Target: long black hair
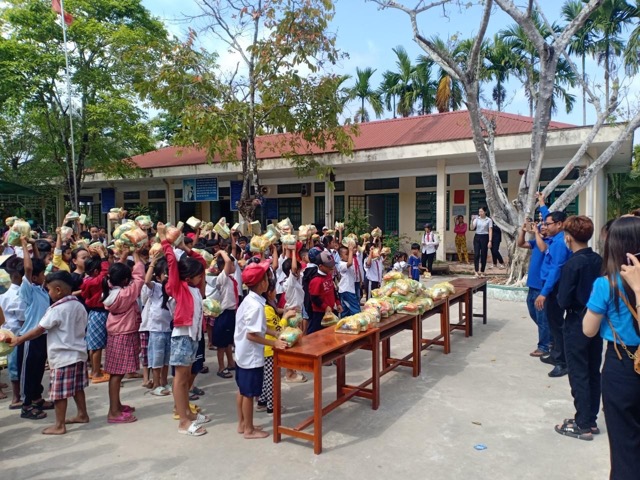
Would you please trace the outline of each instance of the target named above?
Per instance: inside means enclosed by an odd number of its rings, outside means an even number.
[[[634,291],[620,275],[621,266],[627,264],[627,253],[635,254],[640,252],[640,218],[636,217],[621,217],[612,223],[606,238],[605,245],[603,263],[603,274],[608,277],[610,288],[610,296],[614,300],[617,312],[620,310],[620,294],[619,281],[621,281],[624,293],[630,305],[634,306],[638,303]],[[634,321],[633,324],[636,331],[640,334],[637,322]]]
[[[95,272],[100,272],[102,267],[102,259],[98,255],[94,255],[89,259],[85,261],[85,273],[90,276]]]
[[[179,275],[181,280],[185,281],[192,278],[205,273],[205,269],[203,265],[197,260],[193,258],[183,255],[178,264]]]
[[[168,274],[168,261],[164,258],[160,258],[154,267],[153,274],[155,279],[157,280],[164,274]],[[166,290],[166,285],[168,280],[166,277],[165,280],[161,282],[162,288],[162,295],[163,295],[161,308],[167,310],[168,310],[168,302],[170,297]]]
[[[103,278],[102,285],[103,296],[102,301],[104,302],[109,295],[110,291],[109,283],[115,287],[125,287],[132,278],[132,269],[127,264],[121,263],[114,263],[109,269],[108,274]]]

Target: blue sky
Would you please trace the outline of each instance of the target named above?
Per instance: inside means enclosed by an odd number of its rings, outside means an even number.
[[[356,67],[371,67],[377,70],[373,78],[373,84],[377,87],[382,79],[382,73],[387,70],[395,70],[395,55],[391,49],[402,44],[413,59],[424,53],[413,40],[409,18],[405,13],[395,10],[380,11],[376,4],[362,0],[336,0],[336,15],[331,28],[337,35],[338,47],[349,54],[349,58],[333,68],[336,73],[355,75]],[[436,35],[445,38],[455,35],[462,38],[471,36],[477,31],[481,11],[478,6],[460,11],[450,10],[447,16],[443,16],[441,7],[418,16],[418,22],[423,35],[430,37]],[[184,21],[184,14],[195,14],[200,11],[195,0],[142,0],[143,4],[155,15],[163,19],[172,33],[182,37],[190,23]],[[513,79],[507,86],[507,106],[503,109],[511,113],[528,115],[529,109],[520,81]],[[561,109],[553,119],[579,125],[583,122],[580,92],[576,90],[574,94],[578,97],[573,112],[568,115]],[[548,21],[560,21],[561,0],[539,0]],[[510,18],[496,7],[489,26],[488,36],[513,23]],[[602,68],[590,59],[587,65],[587,70],[595,82],[599,82],[602,75]],[[628,96],[630,103],[638,103],[638,82],[632,86]],[[221,64],[233,63],[223,48],[218,48]],[[587,123],[592,123],[595,119],[594,109],[587,105]],[[486,97],[490,99],[492,85],[488,84],[482,87]],[[406,5],[414,5],[419,0],[403,0]],[[208,48],[216,49],[217,45],[209,41]],[[358,105],[349,106],[352,116]],[[516,4],[526,5],[525,0],[516,0]],[[386,112],[382,118],[392,117],[391,112]]]

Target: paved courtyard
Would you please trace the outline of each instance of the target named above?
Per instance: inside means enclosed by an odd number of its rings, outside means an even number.
[[[8,409],[8,401],[0,402],[0,461],[3,479],[157,479],[172,478],[271,479],[386,478],[421,479],[527,479],[606,478],[608,474],[608,446],[603,418],[598,419],[603,433],[590,443],[561,436],[552,431],[554,424],[574,414],[567,378],[551,379],[546,375],[550,368],[527,354],[535,348],[535,329],[524,304],[489,300],[489,324],[474,323],[474,336],[466,339],[461,331],[453,333],[451,354],[445,356],[439,346],[423,352],[421,377],[412,378],[409,369],[398,369],[381,379],[381,405],[378,411],[371,410],[369,402],[357,399],[346,404],[324,418],[324,453],[314,456],[311,444],[283,437],[283,443],[273,444],[272,439],[249,441],[236,433],[235,381],[219,379],[213,372],[199,377],[198,384],[208,393],[198,402],[213,419],[205,436],[194,439],[177,434],[177,424],[171,417],[172,399],[145,395],[139,380],[126,380],[122,390],[122,401],[137,407],[138,422],[126,425],[107,425],[107,384],[88,386],[87,395],[91,424],[70,427],[67,436],[47,438],[38,432],[52,420],[28,421]],[[291,386],[283,384],[284,424],[292,424],[309,415],[312,409],[312,383]],[[348,380],[364,379],[369,367],[367,352],[357,352],[347,358]],[[334,398],[335,367],[324,367],[325,402]],[[409,353],[411,344],[409,332],[393,337],[393,349],[398,353]],[[256,420],[271,432],[270,415],[257,412]],[[437,318],[425,321],[425,335],[439,327]],[[207,363],[215,372],[215,362],[210,354]],[[486,444],[486,450],[475,450],[477,444]]]

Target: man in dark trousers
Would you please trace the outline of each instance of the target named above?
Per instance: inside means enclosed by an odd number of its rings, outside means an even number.
[[[575,417],[564,421],[561,425],[556,425],[555,430],[561,434],[584,440],[593,440],[593,433],[599,433],[596,421],[599,410],[601,389],[600,382],[600,371],[603,343],[602,339],[598,334],[591,339],[583,334],[583,319],[594,282],[601,274],[602,258],[587,245],[592,236],[594,229],[593,223],[587,216],[571,216],[564,223],[564,237],[566,245],[574,253],[563,266],[560,280],[558,284],[557,299],[558,305],[566,311],[563,329],[565,352],[569,379],[576,412]]]

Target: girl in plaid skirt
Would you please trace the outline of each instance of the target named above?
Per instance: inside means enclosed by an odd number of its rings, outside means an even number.
[[[135,263],[133,270],[125,263],[116,263],[111,266],[108,274],[103,281],[103,301],[105,308],[109,313],[107,320],[107,339],[105,365],[105,371],[110,374],[109,383],[109,399],[110,405],[107,418],[109,423],[130,423],[137,420],[133,413],[135,409],[127,405],[123,405],[120,400],[120,392],[121,382],[125,374],[136,372],[139,366],[140,340],[138,332],[141,321],[140,309],[138,301],[144,281],[145,269],[137,249],[133,254]]]

